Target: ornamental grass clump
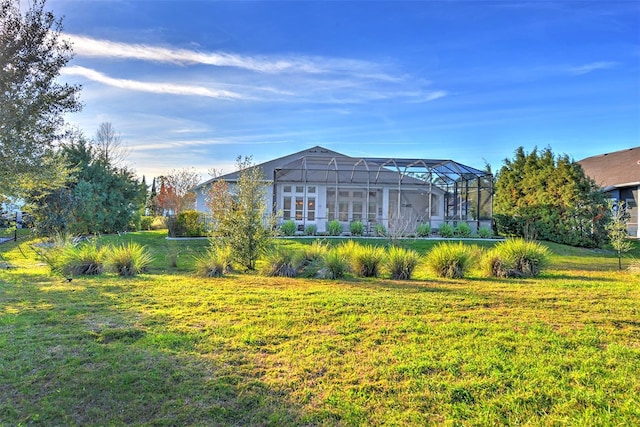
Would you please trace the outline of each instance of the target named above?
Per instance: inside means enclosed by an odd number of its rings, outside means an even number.
[[[352,270],[358,277],[379,277],[380,269],[385,255],[385,252],[383,248],[371,245],[356,245],[350,255]]]
[[[419,255],[415,251],[396,246],[392,246],[387,250],[386,266],[390,273],[392,279],[399,280],[408,280],[410,279],[415,268],[418,264],[420,259]]]
[[[227,246],[218,247],[210,246],[204,254],[195,258],[196,275],[203,277],[220,277],[231,270],[232,263],[231,260],[231,248]]]
[[[486,275],[500,278],[519,277],[534,277],[539,275],[544,268],[548,265],[549,259],[549,252],[547,248],[539,243],[522,239],[509,239],[499,243],[483,257],[483,269]]]
[[[463,278],[472,263],[472,256],[471,251],[468,246],[458,243],[443,242],[435,246],[427,255],[426,262],[431,271],[439,277],[452,278]]]
[[[153,260],[152,256],[142,245],[132,242],[113,247],[107,252],[106,259],[106,264],[109,270],[123,276],[131,277],[144,272]]]
[[[339,279],[345,276],[349,269],[349,263],[345,253],[339,248],[332,248],[326,255],[324,259],[324,267],[327,272],[326,277],[330,279]]]
[[[491,228],[484,226],[482,226],[479,228],[477,233],[480,238],[491,238],[493,234]]]
[[[87,242],[74,246],[66,246],[62,252],[59,263],[60,262],[62,273],[66,276],[89,275],[94,275],[101,274],[104,269],[104,263],[106,251],[105,248],[99,246],[94,242]]]
[[[278,248],[268,251],[266,257],[266,262],[262,272],[264,275],[272,277],[296,277],[297,271],[295,253],[287,249]]]
[[[308,278],[316,277],[321,269],[324,267],[324,260],[328,252],[328,247],[326,244],[319,241],[315,241],[310,245],[304,247],[299,254],[299,259],[297,263],[298,267],[298,276]]]

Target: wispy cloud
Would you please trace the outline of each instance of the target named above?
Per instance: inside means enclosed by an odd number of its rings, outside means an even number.
[[[569,73],[576,75],[581,75],[589,73],[598,70],[611,69],[619,64],[615,62],[605,61],[600,61],[569,68]]]
[[[162,82],[145,82],[127,79],[119,79],[108,76],[95,70],[79,66],[71,66],[62,70],[62,74],[69,75],[80,76],[106,85],[123,89],[145,92],[181,95],[193,95],[221,99],[236,100],[243,99],[247,99],[246,95],[226,90],[213,89],[200,86],[193,86]]]
[[[395,80],[393,76],[378,72],[375,65],[364,61],[350,59],[330,58],[321,58],[305,56],[279,57],[257,56],[248,56],[222,52],[202,52],[185,49],[178,49],[153,46],[145,44],[134,44],[95,39],[84,36],[69,34],[64,35],[73,45],[74,52],[77,56],[122,59],[134,59],[155,62],[181,64],[200,64],[221,67],[232,67],[257,72],[273,74],[287,72],[300,72],[313,74],[326,73],[366,73],[368,77],[374,77],[381,80]]]

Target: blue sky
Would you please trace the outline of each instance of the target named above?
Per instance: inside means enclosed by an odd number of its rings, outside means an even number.
[[[257,163],[317,145],[353,156],[399,157],[451,159],[482,169],[487,161],[496,171],[519,145],[528,150],[550,146],[556,154],[567,154],[575,159],[640,145],[640,4],[636,1],[369,1],[239,1],[49,0],[46,7],[64,18],[64,33],[73,43],[76,56],[64,71],[63,80],[81,84],[84,110],[67,118],[91,137],[102,122],[111,122],[130,149],[129,164],[139,174],[150,178],[177,168],[194,167],[206,180],[210,169],[231,173],[237,155],[251,155]]]

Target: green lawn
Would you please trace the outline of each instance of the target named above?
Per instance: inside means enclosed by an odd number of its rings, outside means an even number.
[[[348,279],[340,281],[268,278],[250,274],[233,274],[223,278],[202,279],[191,275],[192,256],[204,250],[207,241],[167,242],[159,231],[107,237],[113,242],[133,239],[148,245],[156,258],[148,274],[126,279],[110,274],[67,282],[37,262],[28,244],[1,244],[0,253],[13,268],[0,271],[0,425],[498,425],[640,425],[640,276],[617,270],[617,259],[609,252],[548,244],[553,253],[551,268],[537,279],[490,280],[474,274],[467,280],[439,280],[420,268],[416,279],[403,282],[386,279]],[[422,240],[404,243],[425,252],[435,242]],[[287,239],[277,243],[294,247],[311,242],[304,239]],[[172,258],[177,260],[177,269],[169,266]],[[632,255],[640,256],[638,244]]]

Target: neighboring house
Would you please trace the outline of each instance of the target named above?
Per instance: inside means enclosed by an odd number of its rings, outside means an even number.
[[[343,230],[348,231],[350,222],[361,221],[369,231],[378,223],[390,230],[402,228],[406,232],[413,232],[418,223],[429,223],[434,229],[444,222],[468,222],[474,230],[481,226],[490,226],[492,217],[492,176],[486,172],[448,160],[441,160],[351,157],[318,146],[269,161],[255,166],[261,168],[268,184],[267,199],[268,205],[281,221],[292,219],[296,222],[300,230],[313,223],[319,232],[325,232],[327,222],[336,219],[342,223]],[[205,182],[196,187],[196,210],[205,212],[209,211],[207,204],[211,184],[218,179],[228,182],[232,191],[238,176],[238,171]]]
[[[628,231],[631,236],[640,237],[640,232],[638,225],[640,212],[638,208],[638,200],[640,185],[640,147],[627,149],[586,158],[578,162],[589,177],[593,179],[607,196],[616,200],[624,201],[631,217],[628,223]]]

